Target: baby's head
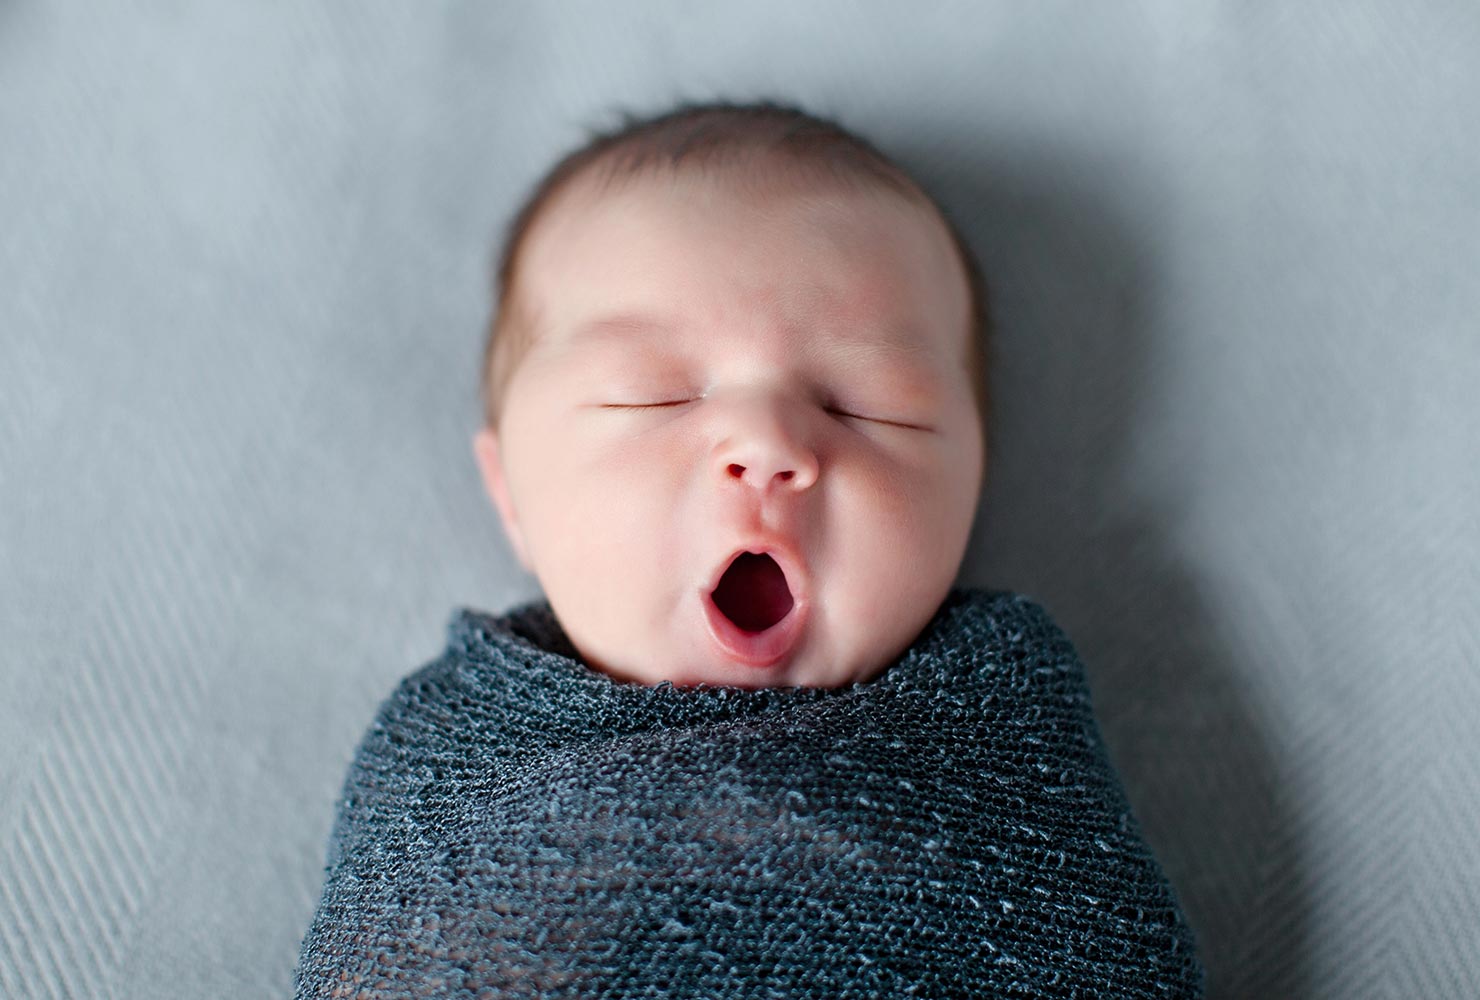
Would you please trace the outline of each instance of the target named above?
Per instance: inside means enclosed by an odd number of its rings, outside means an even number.
[[[475,456],[508,538],[587,665],[621,680],[644,684],[835,687],[874,677],[917,637],[955,583],[984,477],[987,406],[982,283],[971,255],[939,208],[905,173],[861,139],[801,111],[768,104],[687,106],[592,139],[552,168],[511,225],[501,262],[482,380],[486,424],[474,437]]]

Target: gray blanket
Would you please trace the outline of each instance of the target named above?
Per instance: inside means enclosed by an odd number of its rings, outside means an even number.
[[[643,686],[619,681],[584,666],[545,601],[529,603],[498,617],[464,608],[452,614],[445,653],[406,678],[381,708],[354,755],[330,840],[322,900],[301,948],[298,997],[866,998],[873,997],[1197,997],[1204,975],[1175,894],[1145,843],[1099,735],[1082,662],[1039,604],[1012,592],[957,588],[904,655],[869,681],[838,689]]]

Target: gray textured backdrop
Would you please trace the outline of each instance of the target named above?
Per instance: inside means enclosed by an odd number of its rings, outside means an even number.
[[[1480,6],[1473,2],[849,3],[0,3],[0,996],[170,998],[283,996],[318,895],[334,798],[355,743],[395,681],[436,654],[455,605],[498,610],[537,593],[506,547],[469,455],[492,240],[536,172],[619,106],[648,111],[676,98],[774,96],[798,100],[870,135],[933,185],[978,248],[996,290],[1000,422],[965,580],[1033,594],[1062,622],[1088,663],[1099,717],[1133,803],[1195,926],[1216,997],[1460,997],[1480,994],[1480,680],[1480,448]]]

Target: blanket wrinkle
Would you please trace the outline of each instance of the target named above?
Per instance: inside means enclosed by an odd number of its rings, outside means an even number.
[[[546,600],[528,602],[500,615],[459,607],[448,620],[444,653],[403,679],[378,710],[348,769],[329,841],[323,893],[294,972],[296,997],[608,998],[1201,997],[1205,976],[1176,894],[1144,840],[1095,723],[1085,670],[1070,641],[1038,603],[1012,591],[957,587],[902,656],[867,681],[833,689],[646,685],[618,680],[583,664]]]

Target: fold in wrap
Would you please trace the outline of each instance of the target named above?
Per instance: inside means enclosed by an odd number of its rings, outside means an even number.
[[[298,997],[865,998],[900,997],[1198,997],[1204,974],[1174,892],[1145,842],[1101,741],[1082,664],[1067,638],[1037,602],[1007,591],[956,588],[907,651],[868,682],[835,689],[647,686],[618,680],[585,666],[544,600],[496,616],[464,608],[452,613],[443,655],[405,678],[382,706],[355,753],[330,839],[324,891],[294,974]]]

